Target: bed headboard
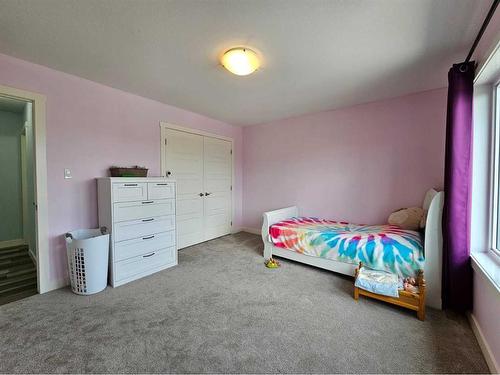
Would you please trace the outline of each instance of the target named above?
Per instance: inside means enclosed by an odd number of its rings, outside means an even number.
[[[425,210],[429,210],[429,208],[433,199],[439,192],[437,190],[430,188],[426,193],[423,204],[422,208]]]
[[[425,231],[424,247],[425,257],[424,276],[428,285],[434,286],[428,289],[427,294],[427,305],[431,306],[435,308],[441,309],[441,290],[442,250],[443,241],[442,236],[442,217],[444,201],[444,192],[439,192],[431,188],[426,194],[424,199],[423,208],[428,210]]]

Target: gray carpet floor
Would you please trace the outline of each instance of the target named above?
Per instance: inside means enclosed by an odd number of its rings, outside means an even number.
[[[114,289],[109,287],[105,291],[93,296],[76,296],[67,288],[0,306],[0,373],[107,373],[206,372],[255,373],[461,373],[484,373],[489,371],[465,317],[429,309],[426,322],[417,321],[414,313],[379,302],[361,298],[358,303],[352,299],[352,279],[289,261],[283,260],[281,269],[271,271],[263,266],[261,237],[240,232],[179,251],[179,266]]]

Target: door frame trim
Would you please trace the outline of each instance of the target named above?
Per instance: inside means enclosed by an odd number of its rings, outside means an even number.
[[[168,129],[182,131],[188,133],[215,138],[228,141],[234,143],[234,139],[229,137],[224,136],[196,129],[178,125],[161,121],[160,124],[161,130]]]
[[[232,138],[196,129],[178,125],[161,121],[160,124],[160,148],[161,152],[160,159],[160,168],[161,176],[166,176],[165,146],[166,132],[167,129],[180,131],[192,134],[214,138],[231,142],[231,164],[232,162],[231,171],[231,183],[232,187],[231,192],[231,226],[230,230],[232,234],[240,230],[235,227],[235,193],[234,195],[235,187],[235,167],[234,158],[235,154],[234,145],[234,139]]]
[[[37,286],[39,294],[41,294],[60,287],[50,279],[49,270],[49,246],[48,223],[47,175],[46,140],[46,97],[41,94],[8,86],[0,85],[0,96],[6,97],[32,103],[33,107],[33,117],[35,180],[36,220],[36,241],[37,245],[36,250]]]

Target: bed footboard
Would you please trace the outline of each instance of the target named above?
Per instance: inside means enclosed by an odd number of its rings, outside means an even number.
[[[263,213],[262,238],[264,245],[264,258],[269,259],[272,255],[273,244],[269,240],[269,227],[274,224],[286,219],[299,216],[298,208],[295,206],[291,206],[293,207],[289,207]]]

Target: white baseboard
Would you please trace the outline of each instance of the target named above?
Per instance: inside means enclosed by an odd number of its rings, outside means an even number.
[[[241,231],[253,234],[260,235],[262,230],[253,228],[245,227],[241,227],[240,229]]]
[[[39,293],[42,294],[65,287],[71,284],[69,278],[61,278],[63,279],[54,280],[49,283],[44,290],[39,290]]]
[[[473,313],[469,313],[468,316],[471,327],[475,335],[484,357],[486,361],[490,371],[492,374],[496,374],[500,373],[500,367],[496,361],[492,351],[482,332],[481,328]]]
[[[14,239],[16,240],[0,241],[0,249],[3,248],[11,247],[16,246],[26,245],[28,243],[23,239]]]

